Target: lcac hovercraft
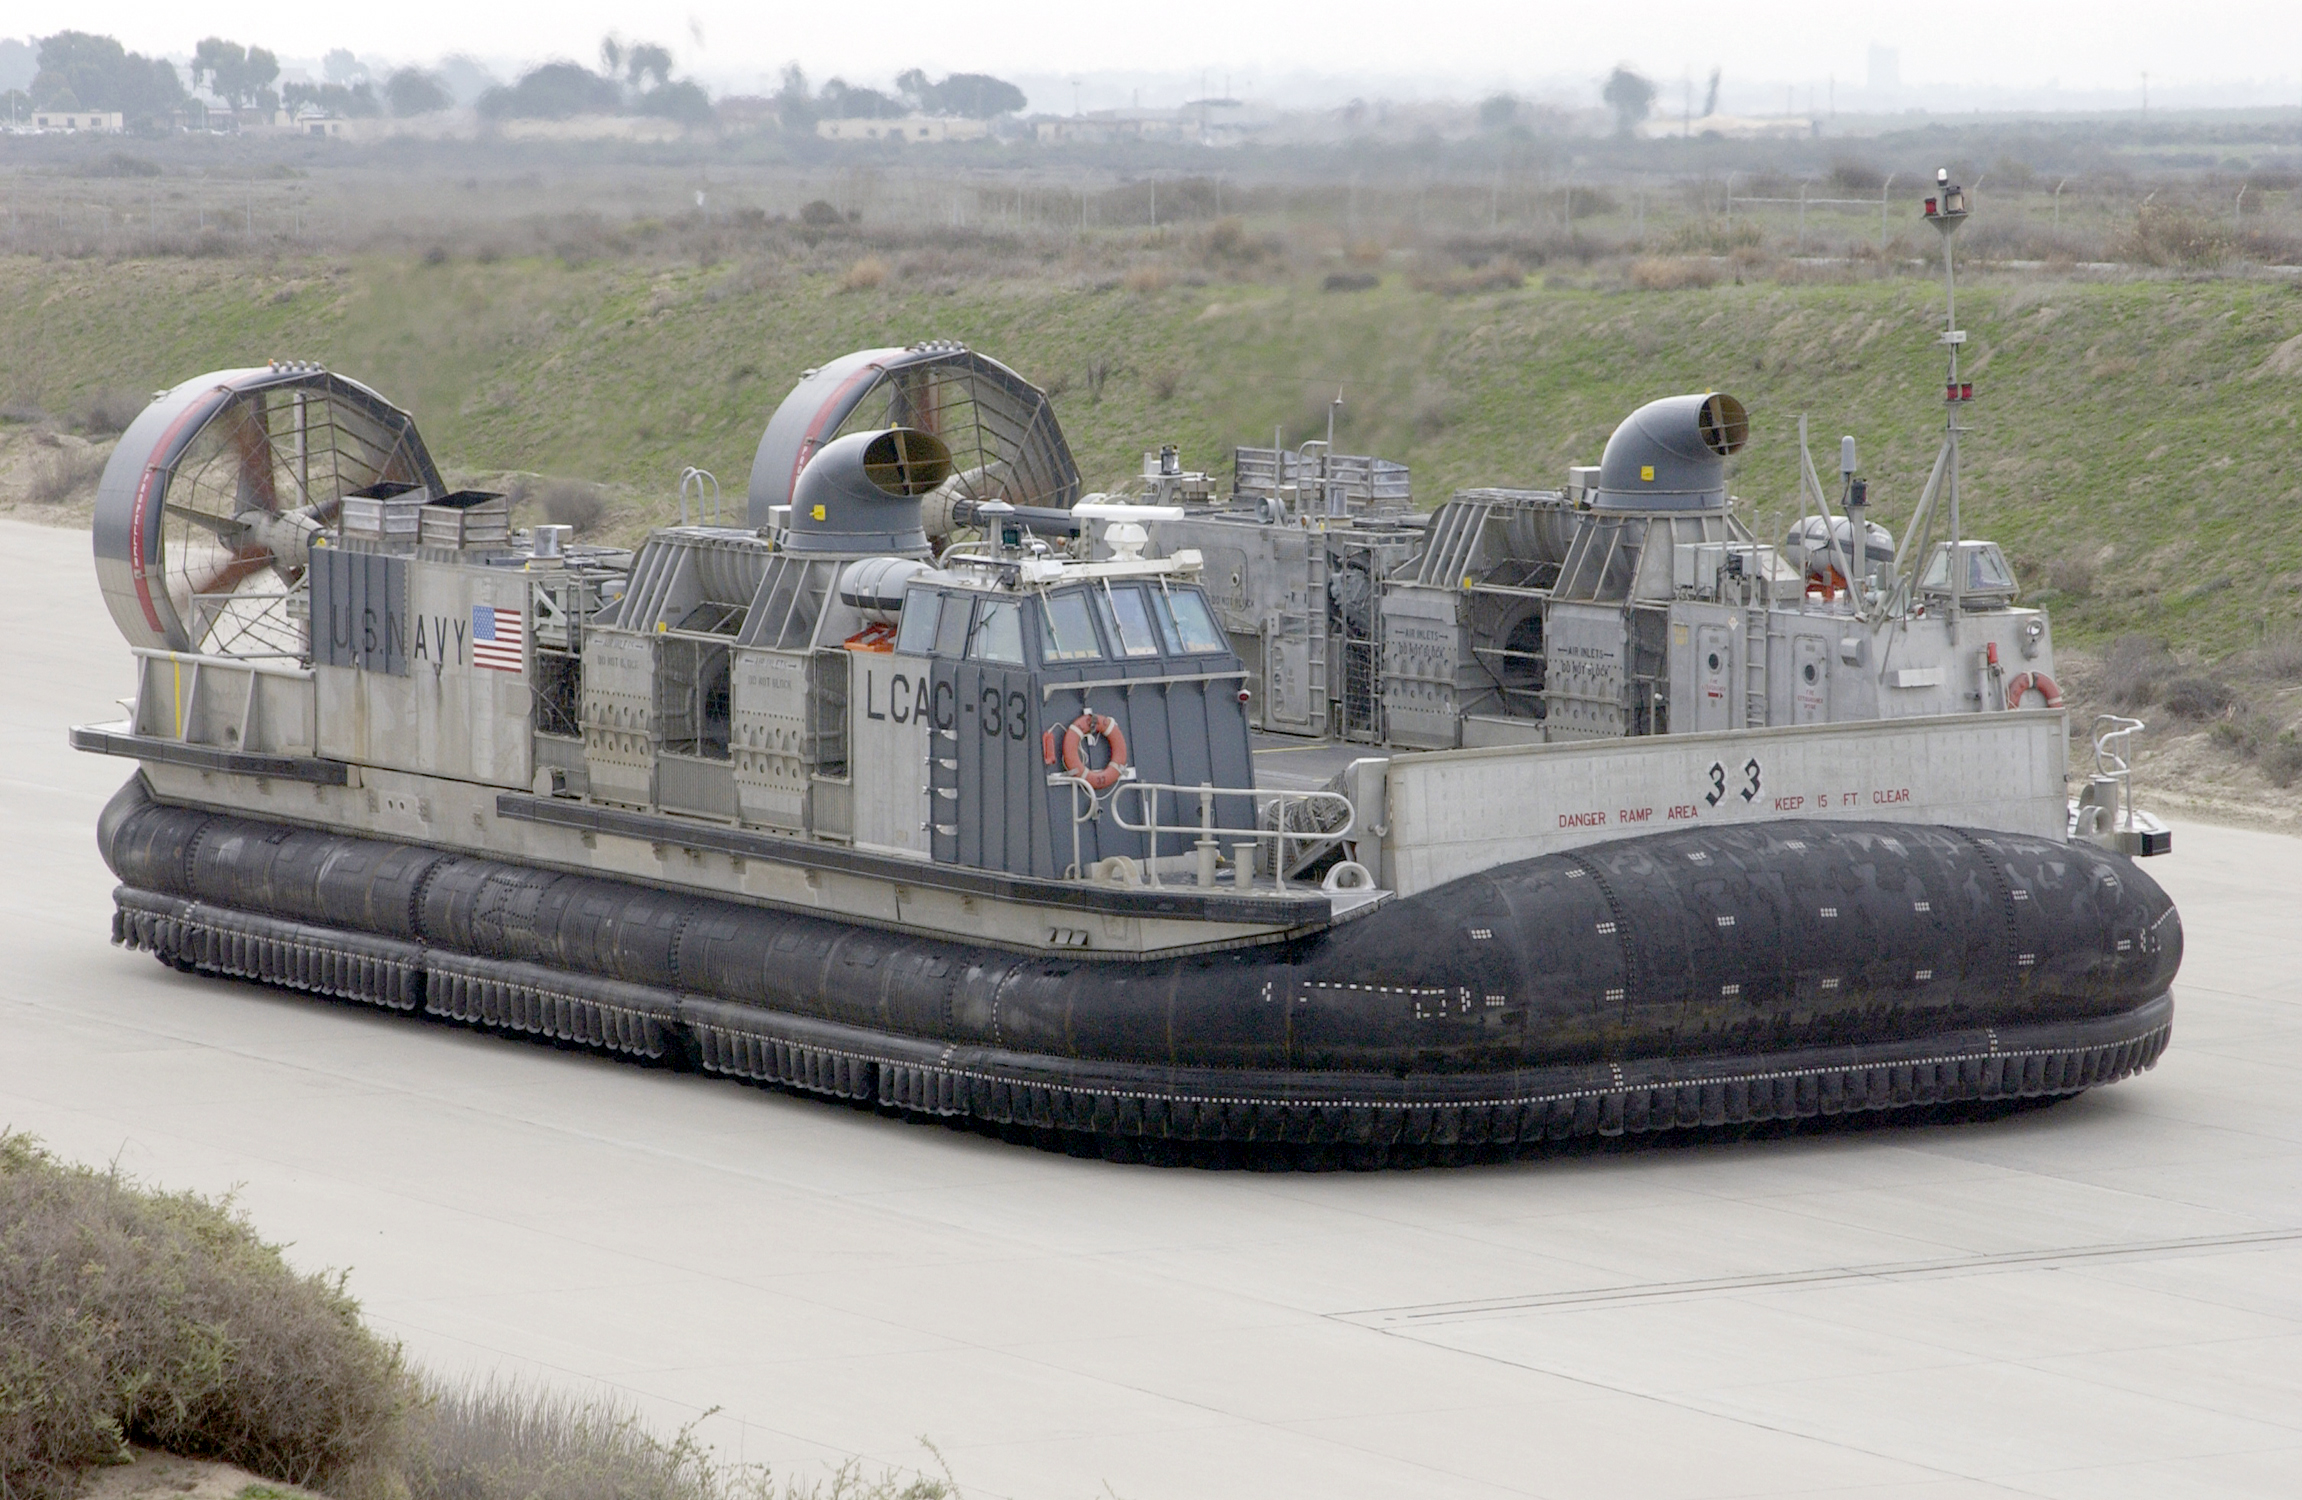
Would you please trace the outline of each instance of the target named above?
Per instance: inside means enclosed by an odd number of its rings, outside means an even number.
[[[559,527],[510,531],[503,497],[447,490],[408,417],[366,387],[313,367],[285,365],[202,376],[160,397],[124,436],[99,488],[98,573],[139,669],[128,719],[74,730],[76,745],[140,762],[99,828],[118,888],[114,937],[173,965],[960,1122],[1085,1153],[1186,1160],[1215,1142],[1308,1163],[1464,1159],[1573,1137],[2075,1093],[2149,1067],[2167,1041],[2181,927],[2161,889],[2121,854],[2067,836],[2062,712],[2037,709],[1543,744],[1357,754],[1316,789],[1257,776],[1247,674],[1189,548],[1154,557],[1126,515],[998,498],[924,426],[823,433],[792,479],[769,483],[773,525],[666,527],[631,554],[575,546]],[[927,514],[975,527],[982,540],[932,550]],[[1663,433],[1682,457],[1709,442],[1699,430]]]

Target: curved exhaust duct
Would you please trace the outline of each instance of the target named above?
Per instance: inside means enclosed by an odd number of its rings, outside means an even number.
[[[1664,398],[1639,407],[1618,426],[1604,450],[1598,489],[1592,500],[1595,508],[1646,511],[1682,511],[1722,509],[1727,499],[1724,460],[1742,449],[1748,440],[1749,420],[1745,405],[1729,394],[1712,392]]]
[[[926,553],[930,549],[922,522],[922,500],[952,475],[950,450],[933,434],[903,427],[849,435],[824,446],[803,468],[793,488],[790,519],[782,547],[789,552],[867,556]]]

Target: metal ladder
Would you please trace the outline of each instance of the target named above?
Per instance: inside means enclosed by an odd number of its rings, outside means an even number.
[[[1321,735],[1340,737],[1341,727],[1333,717],[1333,707],[1342,697],[1330,679],[1328,665],[1328,623],[1330,604],[1328,593],[1328,560],[1324,537],[1316,531],[1307,530],[1307,590],[1306,613],[1307,643],[1306,694],[1311,721],[1321,726]]]
[[[1746,605],[1746,622],[1744,645],[1745,691],[1743,728],[1765,727],[1769,720],[1768,684],[1769,614],[1765,604]]]

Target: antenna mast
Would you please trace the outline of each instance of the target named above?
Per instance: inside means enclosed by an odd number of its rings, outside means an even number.
[[[1963,594],[1963,533],[1959,494],[1959,439],[1963,430],[1958,422],[1960,407],[1973,399],[1973,385],[1959,379],[1958,354],[1967,336],[1956,321],[1953,238],[1969,214],[1966,190],[1950,181],[1947,167],[1937,170],[1935,193],[1924,200],[1924,217],[1942,234],[1946,295],[1945,329],[1940,338],[1948,353],[1945,438],[1939,462],[1948,491],[1950,541],[1947,558],[1949,577],[1948,621],[1951,638],[1955,643]]]

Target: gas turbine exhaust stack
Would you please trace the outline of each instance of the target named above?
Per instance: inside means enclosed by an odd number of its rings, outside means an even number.
[[[943,484],[953,472],[950,451],[942,441],[928,432],[898,427],[877,432],[852,434],[827,444],[808,461],[794,485],[786,551],[850,555],[925,554],[929,549],[922,518],[922,499]]]
[[[1715,392],[1658,399],[1637,409],[1618,426],[1604,451],[1594,505],[1604,510],[1679,511],[1723,509],[1727,499],[1724,460],[1741,450],[1749,436],[1747,408],[1730,394]]]

